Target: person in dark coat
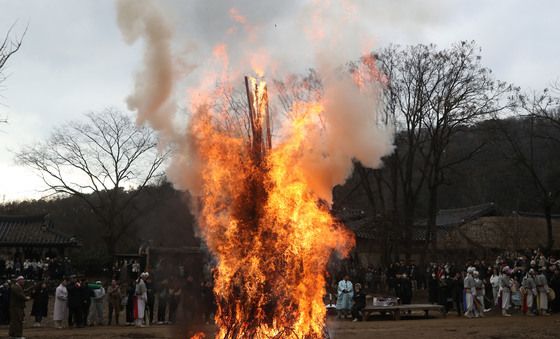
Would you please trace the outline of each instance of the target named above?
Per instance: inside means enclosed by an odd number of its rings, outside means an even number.
[[[439,285],[437,277],[435,272],[433,272],[429,278],[428,281],[429,303],[434,304],[436,304],[438,300],[438,291]]]
[[[464,285],[464,280],[462,276],[461,272],[456,272],[455,276],[453,279],[453,298],[455,303],[458,316],[462,316],[463,314],[464,305],[463,301]]]
[[[160,324],[164,324],[166,321],[166,315],[169,296],[169,290],[167,285],[167,281],[165,279],[160,285],[158,291],[158,300],[157,319],[157,323]]]
[[[68,296],[68,326],[72,327],[75,325],[79,327],[83,322],[82,305],[81,300],[80,283],[73,277],[70,282],[67,286]]]
[[[126,322],[129,326],[130,325],[134,323],[134,301],[136,288],[135,287],[135,283],[133,279],[132,282],[131,280],[127,289],[127,294],[126,315]]]
[[[212,316],[215,312],[215,304],[213,291],[212,282],[208,281],[203,283],[201,287],[202,298],[203,312],[203,320],[207,323],[205,324],[210,324],[212,320]]]
[[[169,323],[173,324],[177,321],[176,320],[177,309],[181,299],[182,290],[180,285],[178,281],[175,280],[171,285],[170,289],[169,290],[169,297],[168,301],[169,307]],[[188,304],[187,306],[184,307],[188,307]]]
[[[363,292],[360,284],[356,283],[354,286],[353,304],[351,309],[352,317],[354,322],[363,320],[362,318],[361,311],[365,308],[366,304],[366,296]]]
[[[412,301],[412,283],[409,278],[406,274],[402,274],[400,280],[401,298],[403,305],[409,305]]]
[[[9,335],[10,337],[21,338],[23,337],[23,330],[24,310],[26,301],[30,298],[25,296],[23,288],[24,282],[24,276],[20,276],[16,278],[16,282],[11,286],[10,303],[9,310],[10,314]]]
[[[46,282],[41,282],[43,283],[38,284],[35,289],[32,295],[33,302],[31,312],[31,316],[35,316],[35,322],[34,327],[41,327],[41,322],[44,317],[47,317],[49,297]]]
[[[0,325],[4,325],[9,324],[9,315],[10,293],[10,288],[8,283],[7,282],[0,286]]]
[[[443,306],[446,314],[449,310],[448,303],[448,299],[452,293],[451,290],[450,282],[447,276],[446,277],[445,275],[440,277],[438,281],[438,304]]]
[[[86,326],[88,321],[89,313],[91,305],[92,299],[95,295],[92,289],[88,285],[87,279],[83,278],[80,283],[79,292],[81,307],[81,322],[77,325],[80,327]]]
[[[196,320],[195,318],[199,316],[198,311],[199,311],[198,304],[198,299],[200,295],[199,285],[195,282],[193,276],[189,275],[186,280],[183,286],[182,296],[183,298],[182,302],[184,313],[183,311],[183,315],[186,321],[191,321]]]
[[[560,312],[560,270],[556,269],[553,274],[550,280],[549,286],[555,293],[556,297],[551,303],[551,311],[555,313]]]

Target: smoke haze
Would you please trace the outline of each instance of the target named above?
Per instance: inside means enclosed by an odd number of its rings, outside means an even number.
[[[191,116],[215,94],[216,85],[228,82],[232,87],[242,83],[242,76],[263,72],[266,79],[283,79],[311,68],[316,69],[321,79],[324,110],[318,123],[309,128],[306,145],[297,162],[306,171],[308,183],[318,197],[330,202],[332,186],[343,183],[350,173],[355,159],[370,167],[379,167],[381,156],[392,152],[392,134],[377,123],[376,110],[377,102],[375,89],[365,92],[354,83],[349,73],[341,71],[345,64],[370,51],[375,45],[376,40],[370,33],[370,20],[390,17],[396,6],[380,6],[385,12],[376,12],[370,3],[345,1],[324,3],[319,1],[300,2],[296,1],[273,2],[233,1],[208,2],[204,1],[178,1],[164,2],[160,7],[153,1],[118,0],[117,5],[119,26],[126,42],[133,43],[141,39],[144,43],[144,67],[136,74],[134,90],[127,100],[130,109],[138,111],[138,123],[147,122],[161,133],[162,139],[175,145],[176,153],[168,170],[168,176],[177,188],[188,189],[196,195],[200,187],[200,168],[191,130],[177,124],[177,107],[185,107]],[[275,135],[275,142],[279,142],[290,133],[289,121],[281,121],[276,125],[283,126]],[[405,20],[417,20],[414,13],[404,13]]]

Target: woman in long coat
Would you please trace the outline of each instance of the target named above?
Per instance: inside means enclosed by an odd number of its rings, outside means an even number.
[[[49,297],[46,282],[41,282],[43,283],[38,284],[35,289],[32,296],[33,302],[31,312],[31,316],[35,316],[35,322],[34,327],[40,327],[42,319],[47,316],[48,308],[48,301]]]
[[[67,281],[63,280],[60,285],[56,288],[55,297],[53,319],[57,328],[62,328],[62,321],[67,319],[68,303],[68,292],[66,287]]]

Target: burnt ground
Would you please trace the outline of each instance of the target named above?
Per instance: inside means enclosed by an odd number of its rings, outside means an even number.
[[[420,313],[398,321],[394,321],[387,317],[378,317],[366,322],[341,321],[330,318],[328,322],[331,338],[363,339],[368,338],[389,338],[393,339],[410,338],[418,339],[423,338],[450,339],[457,338],[520,339],[537,339],[560,338],[560,315],[555,315],[548,317],[527,317],[517,314],[509,318],[502,317],[497,314],[490,314],[481,319],[468,319],[450,315],[446,319],[438,316],[425,320]],[[106,326],[58,330],[51,327],[37,328],[32,328],[27,324],[23,334],[28,338],[54,339],[61,338],[185,338],[186,331],[170,326],[153,326],[142,328],[137,328],[126,326]],[[215,329],[212,325],[206,325],[201,328],[211,338]],[[5,339],[8,331],[7,326],[0,326],[0,333]]]

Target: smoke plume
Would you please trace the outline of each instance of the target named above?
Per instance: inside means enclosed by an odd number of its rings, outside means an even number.
[[[252,20],[242,8],[214,6],[215,18],[227,17],[219,22],[202,22],[213,33],[200,40],[193,36],[187,42],[195,41],[196,50],[190,49],[189,57],[196,60],[197,67],[189,74],[180,71],[172,46],[182,44],[174,39],[168,17],[152,3],[121,0],[118,4],[118,19],[124,37],[129,43],[141,38],[145,43],[144,67],[137,75],[133,94],[128,99],[129,108],[137,110],[140,122],[146,121],[161,133],[163,139],[174,144],[175,152],[167,173],[176,188],[189,190],[200,202],[195,211],[202,236],[217,262],[213,274],[217,309],[215,318],[218,329],[217,338],[325,338],[325,308],[323,304],[326,266],[334,250],[345,257],[354,245],[353,235],[335,220],[329,211],[333,185],[342,184],[352,171],[355,160],[369,167],[380,167],[382,156],[392,151],[392,134],[377,119],[381,78],[375,68],[375,60],[361,59],[357,67],[348,64],[371,51],[373,41],[360,17],[358,6],[349,1],[331,2],[315,1],[292,5],[295,16],[265,13]],[[189,114],[185,130],[176,133],[175,94],[182,91],[185,99],[182,103]],[[304,79],[297,87],[289,79],[302,79],[302,69],[314,69],[314,85]],[[243,75],[255,75],[246,83],[250,93],[244,94]],[[283,86],[290,93],[289,100],[280,93]],[[222,27],[222,34],[216,34],[215,27]],[[282,40],[285,36],[297,37],[292,40]],[[269,111],[275,116],[270,125]]]
[[[176,79],[174,75],[177,70],[173,62],[172,49],[172,29],[169,22],[153,1],[117,0],[118,25],[126,42],[131,44],[140,39],[145,43],[143,63],[143,68],[136,74],[134,91],[127,99],[128,108],[138,113],[138,122],[141,124],[147,121],[155,129],[161,132],[162,136],[166,139],[173,134],[173,116],[177,107],[176,103],[172,100]]]

